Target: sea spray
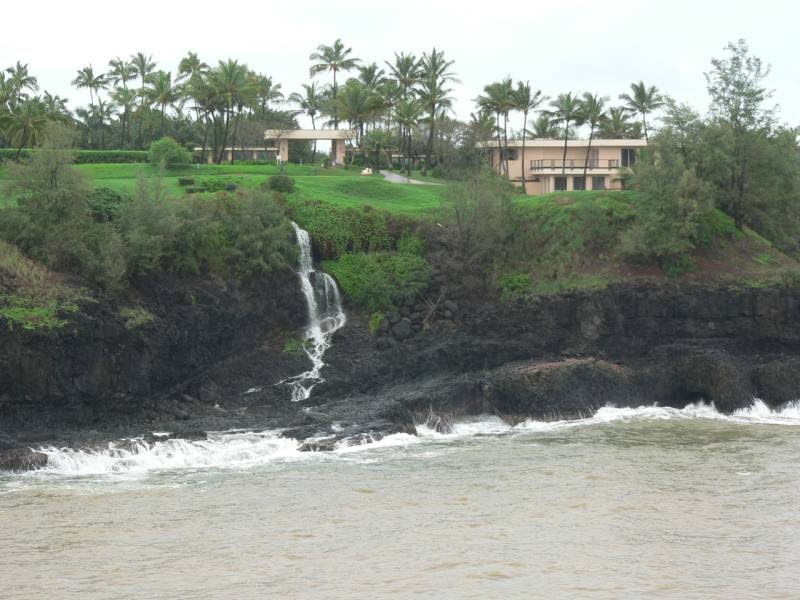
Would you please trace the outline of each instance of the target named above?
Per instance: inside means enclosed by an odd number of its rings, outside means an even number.
[[[314,387],[323,381],[321,371],[325,364],[323,359],[326,351],[330,347],[332,335],[346,323],[346,317],[342,305],[340,292],[333,278],[325,272],[314,270],[309,233],[292,222],[296,235],[299,251],[298,275],[307,310],[307,324],[304,335],[304,351],[311,361],[311,369],[283,381],[291,387],[293,401],[301,401],[309,398]]]

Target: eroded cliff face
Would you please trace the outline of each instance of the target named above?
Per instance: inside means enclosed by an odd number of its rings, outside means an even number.
[[[274,369],[282,370],[282,338],[302,326],[304,316],[295,275],[287,271],[266,283],[233,285],[208,280],[163,278],[139,281],[123,296],[96,297],[81,303],[79,312],[67,315],[68,325],[51,331],[0,330],[0,430],[27,429],[91,428],[107,422],[123,422],[150,412],[174,412],[180,416],[186,410],[170,404],[169,396],[181,397],[184,383],[201,373],[257,347],[267,347],[275,357]],[[210,389],[205,401],[215,404],[219,400]]]
[[[380,335],[370,335],[365,320],[351,311],[348,325],[336,334],[322,374],[326,379],[307,402],[291,403],[289,389],[279,381],[309,367],[303,353],[287,352],[286,340],[299,338],[306,316],[296,276],[288,272],[267,284],[232,287],[206,282],[152,281],[138,284],[130,297],[86,303],[65,328],[47,334],[4,330],[0,336],[0,430],[12,435],[3,444],[19,447],[69,429],[138,432],[159,428],[190,431],[239,427],[286,427],[286,435],[300,438],[331,433],[330,443],[344,436],[414,431],[414,424],[432,417],[442,423],[467,414],[492,413],[513,421],[529,417],[549,419],[583,417],[609,402],[622,407],[658,403],[675,407],[704,399],[726,412],[749,405],[756,396],[774,407],[800,396],[800,290],[727,288],[697,285],[623,284],[600,291],[534,298],[511,303],[459,296],[447,297],[427,319],[420,318],[421,307],[408,306],[391,317]],[[131,302],[148,310],[153,320],[133,327],[119,314]]]

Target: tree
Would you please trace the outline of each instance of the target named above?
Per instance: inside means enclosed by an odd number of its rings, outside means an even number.
[[[648,140],[647,115],[663,105],[663,100],[655,86],[647,87],[642,81],[630,85],[631,94],[622,94],[618,97],[625,102],[628,109],[633,112],[641,115],[645,140]]]
[[[422,108],[418,102],[410,99],[401,99],[396,106],[395,117],[401,127],[401,147],[404,140],[407,143],[405,152],[406,158],[406,168],[407,174],[410,178],[411,170],[412,137],[411,133],[413,129],[418,123],[422,112]]]
[[[561,133],[555,122],[548,112],[542,112],[533,123],[533,129],[531,132],[535,138],[544,139],[557,139],[561,137]]]
[[[337,113],[343,120],[347,120],[357,132],[356,144],[360,145],[364,132],[364,123],[374,115],[375,111],[380,105],[380,99],[373,93],[360,80],[350,79],[341,89],[336,102]]]
[[[763,139],[769,137],[774,119],[774,110],[763,106],[772,94],[762,83],[769,73],[769,67],[763,65],[760,59],[751,55],[745,41],[740,39],[737,43],[730,43],[725,47],[729,54],[726,58],[712,60],[712,69],[705,74],[711,102],[711,122],[721,130],[720,140],[728,145],[727,159],[718,167],[724,172],[718,180],[724,206],[732,215],[738,228],[742,228],[750,218],[752,205],[756,202],[757,186],[753,185],[753,163]]]
[[[525,176],[525,145],[527,129],[528,115],[537,109],[546,99],[540,90],[532,90],[529,82],[525,82],[519,81],[512,95],[513,103],[515,109],[523,114],[522,140],[521,161],[521,174],[523,189],[525,188],[526,179]]]
[[[310,55],[309,59],[317,62],[310,67],[310,76],[313,77],[321,73],[328,71],[333,74],[333,84],[332,91],[334,128],[338,129],[339,118],[338,118],[336,102],[338,94],[337,73],[340,71],[347,71],[351,70],[357,66],[359,59],[350,56],[353,48],[345,48],[340,39],[337,39],[332,46],[320,45],[317,47],[317,51]]]
[[[178,69],[178,75],[175,81],[182,82],[189,80],[193,77],[207,73],[210,67],[204,62],[200,60],[197,53],[191,51],[179,62]]]
[[[134,100],[135,96],[128,87],[128,82],[134,80],[136,73],[134,66],[118,57],[109,61],[109,65],[110,69],[107,75],[108,80],[113,85],[122,87],[116,87],[111,93],[112,100],[122,107],[121,129],[120,145],[124,149],[126,145],[126,136],[130,110]]]
[[[508,153],[508,141],[507,128],[509,112],[515,109],[516,104],[512,79],[507,77],[499,82],[492,83],[484,86],[484,95],[478,98],[478,103],[481,108],[493,111],[497,116],[498,140],[498,150],[500,157],[501,172],[503,171],[509,176]],[[503,134],[501,147],[500,134],[501,130]],[[503,120],[501,125],[501,116]]]
[[[583,177],[586,177],[595,130],[604,119],[606,114],[605,109],[605,104],[609,98],[585,92],[581,101],[581,109],[584,122],[589,125],[590,131],[583,173]]]
[[[621,240],[623,253],[634,258],[659,264],[667,274],[677,275],[692,268],[691,252],[700,242],[700,226],[713,208],[708,184],[699,179],[685,164],[670,131],[666,130],[656,136],[638,164],[635,182],[641,192],[636,204],[636,221]]]
[[[29,73],[27,64],[23,64],[17,61],[15,65],[6,69],[6,71],[9,75],[8,82],[10,89],[10,98],[12,106],[20,103],[30,96],[25,91],[36,92],[39,88],[37,78]]]
[[[626,139],[631,137],[632,131],[631,124],[628,117],[630,112],[628,108],[624,107],[610,107],[600,122],[597,133],[597,137],[604,139]]]
[[[225,61],[219,61],[218,66],[209,73],[209,82],[214,95],[221,101],[214,103],[221,116],[220,120],[224,127],[218,144],[215,162],[220,163],[223,158],[230,129],[231,116],[235,113],[234,134],[233,142],[235,145],[235,127],[238,123],[238,108],[245,104],[246,97],[252,90],[248,78],[248,71],[246,66],[233,59]],[[232,151],[231,156],[231,163],[235,160]]]
[[[564,174],[566,166],[567,144],[570,133],[570,124],[576,125],[581,125],[583,121],[583,107],[580,98],[571,93],[561,94],[550,103],[553,110],[549,112],[551,118],[558,122],[563,126],[564,146],[562,164],[562,174]]]
[[[20,159],[22,148],[27,144],[34,146],[39,144],[51,119],[44,104],[39,97],[26,98],[22,103],[18,104],[13,111],[0,117],[0,126],[6,133],[11,142],[17,145],[16,159]]]
[[[85,88],[89,90],[90,96],[90,112],[95,105],[94,98],[95,93],[98,93],[101,88],[105,88],[107,84],[107,80],[104,73],[95,74],[91,64],[77,71],[76,79],[71,82],[77,89],[81,89]],[[88,131],[89,137],[88,136],[89,145],[92,146],[92,127],[90,126]]]
[[[160,70],[151,75],[149,81],[149,87],[146,91],[147,97],[150,102],[158,106],[161,114],[161,133],[163,138],[166,132],[166,107],[175,103],[179,97],[178,87],[173,84],[171,73]]]
[[[284,95],[281,89],[281,84],[273,82],[272,77],[259,74],[255,74],[253,78],[252,85],[255,96],[261,116],[265,115],[269,108],[269,103],[274,102],[279,102],[284,99]]]
[[[140,85],[138,94],[140,99],[139,112],[139,122],[137,146],[142,149],[143,141],[142,137],[143,131],[144,113],[144,109],[146,98],[146,84],[150,75],[154,70],[157,64],[153,60],[152,55],[148,56],[141,52],[132,56],[130,62],[133,67],[135,75],[140,79]]]
[[[431,165],[431,159],[437,114],[440,110],[449,108],[452,102],[450,94],[452,90],[447,87],[449,83],[458,81],[451,69],[454,61],[446,59],[443,52],[439,51],[434,47],[430,53],[424,53],[421,62],[421,75],[417,92],[421,103],[428,111],[429,133],[423,172],[426,175]]]
[[[312,129],[316,130],[315,118],[321,109],[323,100],[317,88],[316,81],[309,84],[303,84],[303,93],[292,93],[289,97],[289,102],[296,104],[311,118],[312,125]],[[314,140],[312,162],[316,162],[316,155],[317,145],[316,140]]]

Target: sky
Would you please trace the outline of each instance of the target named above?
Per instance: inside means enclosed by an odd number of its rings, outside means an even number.
[[[141,0],[130,2],[42,0],[38,2],[2,2],[0,21],[6,24],[0,43],[0,67],[10,66],[17,60],[27,63],[43,89],[69,98],[71,108],[88,102],[88,91],[70,87],[76,70],[89,64],[101,70],[113,56],[128,57],[139,50],[153,55],[161,68],[175,72],[180,59],[191,49],[210,65],[221,59],[236,58],[254,70],[274,77],[287,95],[309,80],[309,56],[319,44],[331,44],[339,37],[361,60],[382,64],[401,51],[419,54],[435,46],[453,61],[460,83],[454,85],[454,115],[467,120],[484,85],[506,76],[527,81],[550,97],[566,91],[599,93],[610,97],[612,105],[633,81],[642,81],[705,113],[708,106],[703,73],[709,69],[711,58],[723,56],[726,43],[745,38],[752,52],[773,68],[766,84],[772,89],[782,122],[800,126],[800,46],[800,3],[781,0],[742,1],[658,0],[620,2],[573,0],[567,2],[530,0],[490,3],[407,0],[388,2],[358,0],[283,2],[237,0],[233,2],[195,0],[184,2]]]

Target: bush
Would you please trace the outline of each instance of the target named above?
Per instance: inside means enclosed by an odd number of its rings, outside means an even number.
[[[385,319],[385,315],[381,312],[374,312],[371,317],[368,325],[370,333],[374,335],[379,330]]]
[[[794,289],[800,289],[800,269],[791,269],[783,272],[781,276],[781,281],[784,287]]]
[[[357,208],[341,208],[328,203],[315,201],[307,201],[293,206],[294,217],[300,226],[308,231],[324,258],[333,259],[347,253],[382,251],[390,250],[393,242],[387,213],[365,206]]]
[[[178,166],[190,164],[192,161],[192,154],[171,137],[164,137],[151,143],[149,150],[149,160],[152,165],[158,167],[172,168]]]
[[[324,268],[334,276],[345,293],[358,307],[370,312],[389,311],[415,298],[429,287],[431,273],[430,266],[424,258],[412,255],[383,252],[365,254],[347,254],[335,261],[324,261]]]
[[[126,150],[78,150],[74,152],[74,163],[79,164],[89,164],[112,163],[118,164],[125,163],[146,163],[150,160],[148,151]],[[12,148],[0,148],[0,162],[16,160],[17,150]],[[35,150],[29,149],[23,149],[20,155],[21,159],[30,158],[35,152]]]
[[[295,181],[294,179],[285,175],[276,175],[271,177],[267,181],[267,186],[270,190],[288,194],[294,192]]]
[[[501,299],[505,301],[516,299],[531,293],[532,289],[532,282],[529,274],[525,273],[510,273],[500,277],[498,282],[501,290]]]
[[[182,187],[191,186],[193,186],[195,182],[194,178],[193,178],[182,177],[178,178],[178,185]]]
[[[107,222],[114,221],[119,217],[125,201],[121,194],[110,188],[100,187],[92,191],[88,199],[89,206],[96,221],[101,222]]]

